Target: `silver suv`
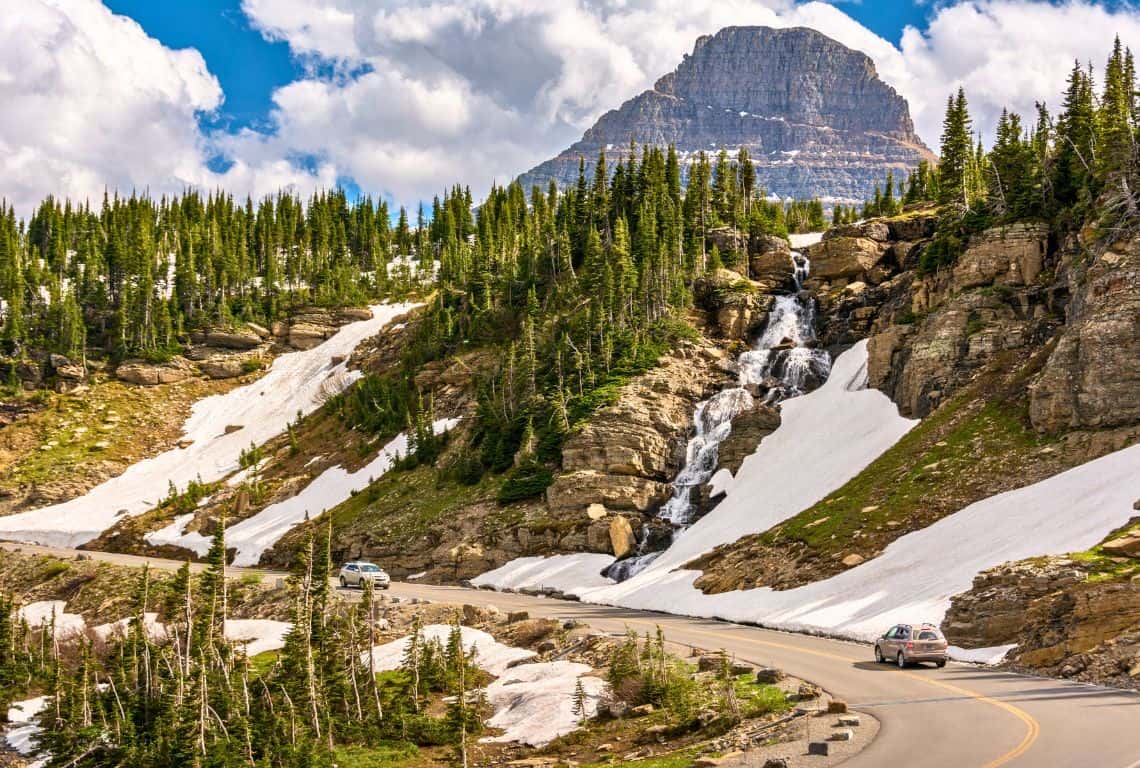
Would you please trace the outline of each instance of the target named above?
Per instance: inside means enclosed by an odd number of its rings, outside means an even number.
[[[875,641],[875,656],[878,663],[893,662],[902,668],[912,663],[925,662],[933,662],[940,668],[946,665],[948,657],[948,643],[937,625],[926,623],[918,625],[898,624]]]
[[[365,582],[370,582],[375,589],[388,589],[390,585],[390,577],[386,572],[374,564],[366,562],[348,562],[340,570],[339,579],[340,587],[345,588],[351,586],[363,588]]]

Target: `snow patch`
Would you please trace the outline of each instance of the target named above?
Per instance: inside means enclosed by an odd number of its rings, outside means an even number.
[[[817,244],[822,241],[823,232],[813,232],[811,233],[806,233],[792,234],[788,235],[791,246],[794,250],[799,250]]]
[[[268,373],[256,382],[195,403],[183,429],[183,439],[191,441],[187,448],[178,448],[132,465],[125,472],[73,500],[0,518],[0,538],[72,549],[99,536],[125,515],[138,515],[157,505],[167,494],[170,482],[183,489],[191,481],[214,482],[236,471],[240,454],[252,443],[261,444],[284,431],[297,412],[309,413],[360,377],[360,372],[347,370],[346,360],[359,343],[414,306],[407,304],[373,306],[373,318],[344,325],[333,337],[311,350],[288,353],[276,358]],[[225,435],[226,425],[241,424],[243,429]],[[343,358],[334,365],[333,358]]]
[[[964,649],[957,646],[950,646],[948,650],[951,658],[958,661],[989,665],[996,665],[1001,663],[1012,649],[1017,647],[1016,643],[1000,646],[971,649]]]
[[[255,566],[263,554],[292,528],[309,518],[313,518],[348,499],[352,494],[365,489],[373,481],[387,472],[398,458],[407,452],[407,436],[401,434],[388,443],[370,463],[355,472],[349,472],[339,465],[327,469],[314,479],[297,495],[266,507],[258,513],[226,529],[226,546],[237,550],[232,562],[234,567]],[[210,539],[195,532],[182,535],[171,543],[194,551],[200,556],[205,556],[211,545]],[[458,423],[458,419],[442,419],[433,423],[433,428],[437,434],[451,429]]]
[[[486,688],[487,700],[496,711],[488,722],[488,726],[504,729],[502,734],[481,739],[485,742],[519,742],[540,748],[558,737],[579,729],[579,717],[573,711],[576,688],[580,680],[586,695],[585,714],[588,718],[595,714],[605,686],[603,680],[588,675],[592,670],[588,665],[562,660],[522,665],[509,670]]]
[[[83,633],[86,629],[86,622],[83,616],[66,612],[66,601],[60,600],[50,600],[30,603],[19,608],[17,612],[17,619],[26,622],[31,629],[41,628],[46,629],[50,627],[54,619],[56,637],[60,638]]]
[[[35,718],[41,713],[49,700],[48,696],[41,696],[30,699],[11,703],[7,713],[7,717],[9,725],[5,732],[5,738],[7,745],[23,756],[30,756],[37,752],[38,746],[36,737],[42,730],[35,722]]]
[[[187,513],[175,517],[171,523],[157,530],[149,532],[144,535],[144,541],[152,546],[174,545],[179,547],[179,541],[184,534],[185,528],[194,517],[194,513]]]
[[[532,658],[537,655],[532,651],[499,643],[490,633],[464,626],[460,628],[462,644],[465,650],[475,649],[476,653],[474,663],[490,674],[497,677],[503,674],[511,663]],[[372,661],[376,670],[387,671],[399,668],[411,639],[410,635],[385,644],[374,646],[371,651]],[[447,624],[434,624],[425,626],[421,629],[421,636],[425,642],[437,640],[442,644],[446,644],[453,627]],[[368,652],[363,655],[364,663],[368,663]]]
[[[266,619],[226,619],[224,630],[225,638],[244,648],[247,657],[251,658],[266,652],[278,650],[284,647],[286,636],[292,627],[292,623]]]
[[[111,639],[120,639],[126,636],[134,617],[127,617],[117,621],[96,626],[92,630],[98,639],[105,642]],[[143,621],[148,637],[152,640],[161,640],[165,638],[167,633],[165,624],[159,621],[157,613],[146,612]]]

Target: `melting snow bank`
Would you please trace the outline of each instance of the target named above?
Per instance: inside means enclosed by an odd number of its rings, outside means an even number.
[[[598,577],[579,556],[519,559],[473,580],[477,585],[508,589],[548,584],[588,602],[764,625],[781,629],[871,640],[896,622],[942,621],[952,595],[968,590],[976,574],[1001,563],[1029,557],[1085,550],[1131,518],[1140,470],[1140,444],[1106,456],[1036,484],[981,500],[926,528],[897,539],[877,558],[826,580],[780,592],[765,588],[707,596],[692,586],[699,572],[683,569],[684,564],[722,544],[766,530],[814,504],[852,478],[905,434],[916,423],[901,418],[889,398],[865,387],[866,347],[863,341],[837,359],[830,379],[820,390],[782,403],[782,424],[744,462],[736,477],[723,480],[727,498],[683,534],[649,567],[621,585],[590,586]],[[957,652],[955,659],[991,661],[1001,649],[986,649],[985,653]]]
[[[348,499],[351,495],[367,488],[370,483],[386,473],[398,458],[408,451],[406,434],[401,434],[388,443],[370,463],[352,474],[339,465],[324,471],[295,496],[267,507],[256,514],[226,529],[226,546],[237,550],[231,564],[236,567],[255,566],[260,560],[261,556],[292,528],[308,518],[313,518]],[[190,519],[180,515],[173,523],[144,537],[151,544],[171,544],[192,550],[202,557],[210,550],[211,539],[196,532],[182,533]],[[433,422],[433,429],[438,434],[451,429],[458,423],[459,419],[444,419]]]
[[[360,372],[347,370],[346,361],[361,341],[377,333],[394,318],[412,309],[412,304],[372,306],[373,318],[342,326],[335,335],[314,349],[283,354],[275,359],[268,373],[254,383],[196,402],[184,426],[184,439],[193,441],[188,447],[175,449],[132,465],[119,476],[107,481],[80,497],[63,503],[0,518],[0,538],[66,548],[74,548],[99,536],[123,515],[138,515],[150,509],[166,496],[171,482],[181,489],[199,476],[203,482],[214,482],[237,470],[240,453],[252,443],[261,444],[281,433],[299,411],[304,414],[315,410],[330,395],[341,391],[361,376]],[[239,424],[242,428],[227,435],[226,426]]]
[[[593,717],[606,684],[601,679],[588,675],[592,670],[588,665],[561,660],[552,662],[526,664],[512,668],[486,688],[487,699],[496,712],[487,724],[504,730],[502,734],[481,739],[487,742],[519,742],[537,747],[544,746],[555,739],[579,728],[579,717],[573,712],[575,691],[580,680],[586,696],[586,716]]]
[[[49,697],[41,696],[30,699],[11,703],[7,713],[8,726],[4,736],[8,746],[23,756],[30,756],[37,752],[38,746],[36,738],[41,729],[34,721],[46,705]],[[33,763],[30,767],[46,764],[46,759]]]
[[[1012,649],[1017,648],[1016,644],[972,649],[966,649],[956,646],[949,646],[949,653],[955,660],[986,665],[996,665],[1001,663]]]
[[[578,553],[545,557],[524,557],[515,559],[496,569],[485,573],[472,580],[472,585],[478,587],[489,587],[502,590],[521,591],[526,590],[568,592],[575,593],[583,589],[611,585],[616,582],[601,573],[616,560],[612,556],[592,553]]]
[[[476,653],[474,663],[493,676],[501,676],[512,663],[533,658],[536,654],[532,651],[499,643],[490,633],[464,626],[460,628],[462,644],[465,650],[475,649]],[[371,652],[373,665],[377,671],[387,671],[399,668],[411,639],[411,635],[385,644],[374,646]],[[422,627],[421,636],[424,642],[436,641],[445,645],[453,627],[446,624],[434,624]],[[364,654],[364,663],[368,663],[368,652]]]

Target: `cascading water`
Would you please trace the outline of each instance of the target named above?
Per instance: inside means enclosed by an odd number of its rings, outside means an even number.
[[[692,498],[693,490],[708,482],[717,467],[719,445],[730,435],[733,418],[755,406],[754,391],[765,405],[773,405],[785,399],[806,393],[822,384],[830,373],[830,356],[818,346],[814,330],[814,301],[802,286],[810,271],[810,262],[805,256],[793,251],[792,258],[795,292],[776,298],[764,330],[751,350],[744,352],[738,359],[739,371],[738,386],[726,389],[697,405],[694,416],[695,435],[688,442],[685,464],[673,482],[673,495],[658,513],[658,517],[673,526],[674,538],[694,521],[696,510]],[[642,527],[637,554],[612,564],[604,574],[618,582],[630,578],[653,562],[664,550],[648,551],[651,539],[647,526]]]

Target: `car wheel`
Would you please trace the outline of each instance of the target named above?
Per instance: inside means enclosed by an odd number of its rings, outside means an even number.
[[[900,669],[905,668],[907,664],[906,659],[904,653],[900,651],[897,656],[897,665]]]
[[[881,664],[886,662],[886,660],[884,656],[880,647],[877,644],[875,647],[875,654],[876,662]]]
[[[340,587],[343,589],[347,588],[347,583],[345,577],[341,576],[339,579]]]
[[[935,665],[939,668],[944,668],[946,665],[946,660],[939,660]]]

